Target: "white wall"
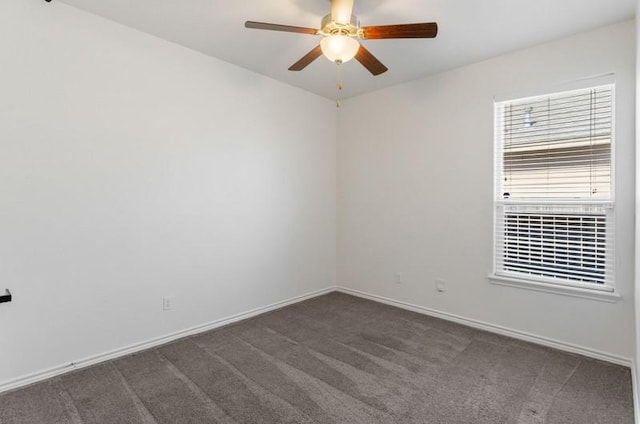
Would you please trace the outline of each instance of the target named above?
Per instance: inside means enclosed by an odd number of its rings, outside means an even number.
[[[12,289],[13,303],[0,305],[0,385],[8,380],[335,285],[335,142],[335,105],[327,100],[55,2],[49,4],[41,0],[5,0],[0,15],[0,263],[0,290]],[[174,296],[174,311],[162,312],[162,296]]]
[[[633,271],[634,251],[634,141],[635,47],[634,22],[626,22],[524,50],[423,79],[344,101],[340,112],[338,129],[338,283],[349,288],[488,323],[579,346],[630,361],[635,352]],[[564,89],[570,81],[616,72],[617,226],[617,289],[623,300],[613,304],[490,284],[487,277],[492,270],[493,208],[493,99],[537,94]],[[435,291],[435,278],[443,278],[448,286],[445,294]],[[396,271],[402,274],[403,284],[394,284]]]
[[[640,395],[638,392],[638,383],[640,380],[640,284],[640,249],[637,248],[640,244],[640,220],[638,214],[640,210],[640,174],[638,171],[640,168],[640,19],[638,19],[638,12],[640,12],[640,0],[638,0],[636,6],[636,149],[635,153],[636,167],[636,201],[635,205],[636,217],[635,262],[635,332],[636,351],[634,364],[635,380],[634,394],[636,422],[640,422]]]

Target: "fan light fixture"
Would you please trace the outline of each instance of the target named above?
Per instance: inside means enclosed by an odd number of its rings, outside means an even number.
[[[327,59],[331,61],[339,64],[347,62],[355,57],[360,47],[360,45],[357,40],[349,36],[339,34],[335,34],[324,37],[321,41],[321,48],[322,52]]]
[[[322,55],[335,63],[340,64],[355,58],[361,64],[373,75],[380,75],[389,69],[361,44],[358,40],[400,39],[415,38],[435,38],[439,29],[436,22],[428,22],[404,24],[368,26],[361,26],[357,16],[353,14],[355,0],[330,0],[331,12],[322,18],[320,29],[253,21],[245,21],[245,27],[254,29],[289,32],[323,37],[320,43],[287,69],[291,71],[301,71]]]

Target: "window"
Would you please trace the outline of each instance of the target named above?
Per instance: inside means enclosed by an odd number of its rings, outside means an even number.
[[[614,234],[612,152],[613,104],[614,86],[608,85],[598,87],[496,103],[495,108],[496,133],[495,256],[495,275],[499,277],[528,280],[535,282],[608,291],[613,291],[614,279],[613,240]]]

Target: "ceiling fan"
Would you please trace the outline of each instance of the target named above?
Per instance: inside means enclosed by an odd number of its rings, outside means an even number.
[[[371,40],[378,39],[423,38],[436,38],[438,27],[436,22],[361,27],[356,16],[352,14],[354,0],[331,0],[331,12],[322,19],[320,29],[275,24],[251,21],[245,21],[246,28],[280,31],[323,36],[321,43],[295,63],[288,70],[293,71],[301,71],[316,59],[323,54],[330,60],[340,65],[354,58],[375,76],[385,72],[389,69],[363,46],[357,39]]]

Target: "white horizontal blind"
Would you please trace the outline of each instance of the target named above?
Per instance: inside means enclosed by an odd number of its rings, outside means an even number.
[[[504,102],[496,104],[496,216],[495,273],[556,283],[611,289],[613,282],[613,188],[612,167],[613,85]]]
[[[496,256],[497,268],[504,273],[511,273],[590,284],[605,285],[613,274],[613,260],[610,246],[609,235],[613,230],[612,220],[608,217],[611,209],[604,205],[519,205],[501,204],[498,208],[496,227],[500,236],[496,241],[497,249]]]
[[[518,100],[501,104],[498,123],[502,138],[503,163],[502,176],[503,193],[507,198],[534,199],[588,198],[607,199],[611,197],[612,85],[586,90],[582,90],[530,99]]]

